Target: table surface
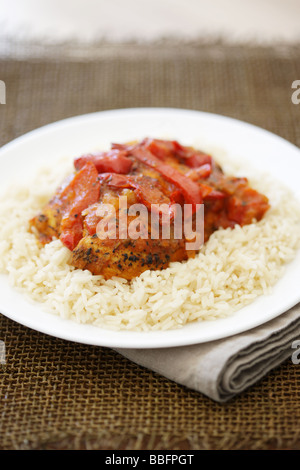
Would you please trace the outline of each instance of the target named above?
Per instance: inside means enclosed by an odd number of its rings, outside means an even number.
[[[299,394],[300,368],[289,360],[246,392],[224,405],[216,404],[206,397],[166,379],[129,361],[112,350],[63,341],[26,328],[0,315],[0,338],[6,345],[6,363],[0,371],[0,402],[1,412],[0,445],[1,449],[198,449],[300,449],[300,405]],[[159,106],[195,109],[231,116],[265,128],[300,146],[299,107],[291,102],[291,83],[300,76],[300,53],[298,47],[274,48],[195,44],[181,45],[168,43],[163,45],[98,45],[85,58],[84,50],[66,50],[45,49],[46,54],[32,57],[27,49],[26,59],[22,56],[2,58],[0,65],[1,78],[7,85],[6,104],[0,106],[0,145],[37,127],[71,116],[108,109]]]

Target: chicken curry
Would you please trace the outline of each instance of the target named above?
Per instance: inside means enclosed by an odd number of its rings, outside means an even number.
[[[208,240],[212,233],[220,228],[233,228],[237,224],[241,226],[261,220],[270,206],[267,197],[251,188],[246,178],[226,176],[218,163],[208,154],[194,148],[182,145],[178,141],[147,138],[141,141],[127,144],[112,144],[110,151],[78,156],[74,161],[74,171],[66,178],[48,203],[30,222],[31,230],[35,232],[40,243],[47,244],[57,237],[71,251],[70,263],[76,268],[89,270],[92,274],[101,275],[106,279],[116,276],[130,280],[147,270],[165,269],[172,261],[183,261],[195,255],[195,251],[186,249],[186,239],[174,236],[172,225],[170,235],[166,240],[161,237],[100,237],[97,228],[100,222],[110,215],[100,215],[99,208],[108,203],[115,208],[117,227],[122,223],[122,215],[120,198],[125,198],[129,208],[136,203],[141,203],[150,210],[158,205],[165,207],[171,220],[174,216],[174,207],[188,205],[194,215],[200,205],[204,205],[204,243]],[[146,224],[146,231],[151,232],[151,216]],[[126,219],[128,224],[132,216]]]

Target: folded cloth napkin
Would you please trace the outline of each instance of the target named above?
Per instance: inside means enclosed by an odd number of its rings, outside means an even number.
[[[152,370],[171,380],[200,392],[217,402],[225,402],[242,392],[265,376],[270,371],[290,357],[299,362],[300,354],[300,303],[285,313],[263,325],[246,332],[220,340],[184,347],[152,349],[116,349],[119,353],[136,363]],[[299,356],[296,350],[299,349]]]

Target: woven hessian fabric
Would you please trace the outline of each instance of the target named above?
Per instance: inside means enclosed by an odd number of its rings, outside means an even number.
[[[0,338],[6,345],[6,364],[0,369],[0,449],[223,449],[300,449],[300,365],[295,365],[289,360],[259,383],[227,404],[219,405],[202,395],[161,377],[132,363],[110,349],[83,345],[57,339],[28,329],[0,315]],[[7,58],[0,61],[0,79],[5,81],[7,89],[6,105],[0,105],[0,141],[1,145],[30,130],[70,116],[110,109],[134,107],[170,107],[200,110],[234,117],[265,128],[300,146],[300,107],[291,102],[292,82],[300,77],[300,51],[296,48],[276,50],[267,48],[212,45],[166,45],[99,46],[94,58],[69,56],[65,61],[61,52],[57,56],[13,59]]]

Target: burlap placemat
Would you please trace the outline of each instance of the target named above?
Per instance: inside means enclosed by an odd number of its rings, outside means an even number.
[[[300,448],[300,405],[297,387],[300,381],[300,366],[288,361],[246,392],[224,405],[217,404],[202,395],[170,381],[131,362],[109,349],[76,344],[50,337],[21,326],[0,316],[0,339],[6,343],[6,362],[0,370],[1,409],[0,449],[263,449]],[[93,51],[86,48],[64,51],[35,49],[35,57],[30,58],[24,45],[14,49],[14,58],[6,57],[0,61],[0,79],[5,81],[7,89],[6,104],[0,107],[0,145],[34,128],[70,116],[107,109],[152,106],[197,109],[226,115],[247,121],[274,132],[300,146],[300,132],[299,127],[300,107],[292,103],[292,82],[300,77],[300,53],[297,47],[274,49],[268,48],[189,44],[185,45],[160,44],[156,45],[97,46]]]

